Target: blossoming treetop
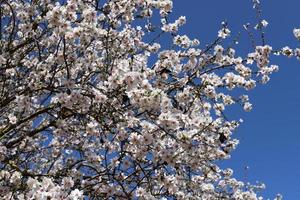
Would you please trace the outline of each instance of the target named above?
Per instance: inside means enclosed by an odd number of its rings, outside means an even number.
[[[161,199],[165,198],[184,199],[259,199],[256,190],[262,186],[251,186],[232,178],[232,169],[221,169],[214,162],[230,158],[230,152],[236,148],[238,140],[232,138],[232,134],[239,125],[240,121],[230,120],[225,116],[226,108],[235,104],[241,105],[246,111],[250,111],[252,107],[246,92],[255,87],[257,83],[268,83],[270,75],[279,68],[270,64],[269,57],[274,51],[271,46],[263,44],[252,49],[246,57],[240,57],[231,46],[225,46],[224,42],[231,36],[227,23],[223,23],[215,41],[203,48],[199,48],[199,41],[177,33],[178,29],[187,22],[184,16],[170,22],[168,17],[172,10],[173,4],[171,0],[109,0],[105,2],[77,0],[60,1],[40,0],[31,1],[9,0],[1,0],[0,7],[0,161],[0,194],[3,199],[89,199]],[[162,34],[170,37],[171,48],[165,48],[159,44]],[[286,55],[294,55],[293,51],[287,47],[280,52]],[[260,30],[267,26],[267,22],[263,20],[255,27]],[[153,18],[161,17],[160,24],[155,24]],[[300,31],[295,29],[294,33],[299,39]],[[255,6],[259,7],[259,2],[255,1]],[[251,27],[245,26],[248,32]]]

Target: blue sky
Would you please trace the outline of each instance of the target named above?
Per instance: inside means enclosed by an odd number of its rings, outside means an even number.
[[[237,150],[232,154],[232,158],[228,161],[223,162],[223,166],[232,167],[235,171],[235,177],[244,180],[255,182],[256,180],[264,182],[267,187],[263,194],[267,198],[271,198],[280,193],[288,200],[295,200],[300,199],[300,133],[299,129],[300,119],[299,115],[300,111],[300,62],[293,58],[278,57],[273,60],[273,64],[280,65],[280,70],[271,77],[271,82],[266,85],[260,85],[249,94],[254,107],[253,111],[249,113],[237,112],[229,113],[231,117],[235,116],[239,116],[243,118],[244,122],[237,132],[235,136],[240,139],[240,144]],[[187,23],[183,28],[183,32],[192,37],[198,38],[203,45],[215,39],[217,33],[223,20],[227,20],[234,36],[238,31],[242,32],[239,48],[243,54],[251,47],[249,41],[241,26],[247,22],[254,22],[255,18],[255,12],[252,8],[252,0],[211,0],[207,1],[201,0],[174,0],[174,7],[172,16],[186,15],[187,19]],[[294,27],[300,27],[300,0],[287,0],[283,1],[269,0],[261,0],[264,18],[270,23],[266,31],[266,39],[269,44],[275,48],[279,48],[288,45],[296,48],[299,44],[294,37],[292,31]],[[245,176],[244,166],[250,167]]]

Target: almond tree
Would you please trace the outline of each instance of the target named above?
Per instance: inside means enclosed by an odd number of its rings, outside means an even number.
[[[173,22],[168,19],[174,5],[171,0],[109,0],[105,1],[75,0],[60,1],[46,0],[0,0],[0,176],[0,191],[1,199],[186,199],[231,199],[242,200],[263,199],[256,194],[264,185],[252,185],[236,180],[231,169],[221,169],[215,162],[230,158],[230,154],[237,146],[238,140],[233,138],[232,134],[240,124],[239,119],[235,120],[228,118],[226,111],[227,106],[240,105],[245,111],[250,111],[252,106],[246,93],[260,83],[268,83],[270,73],[278,70],[278,66],[270,64],[269,58],[272,53],[283,53],[288,56],[293,54],[292,50],[287,48],[277,52],[264,42],[263,31],[268,23],[261,18],[255,28],[262,37],[261,45],[252,47],[246,57],[239,56],[228,41],[236,42],[230,35],[228,24],[223,22],[215,40],[210,44],[201,46],[199,41],[178,33],[178,29],[187,22],[183,15]],[[253,28],[249,24],[244,27],[251,38]],[[254,5],[259,12],[259,2],[255,0]],[[162,46],[162,36],[169,47]],[[159,17],[161,23],[155,23]],[[296,28],[294,33],[300,35]]]

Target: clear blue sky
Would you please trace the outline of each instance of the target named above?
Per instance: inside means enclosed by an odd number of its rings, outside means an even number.
[[[247,176],[247,180],[253,182],[257,180],[264,182],[267,187],[263,194],[266,198],[272,198],[278,193],[284,194],[284,199],[291,200],[296,200],[300,199],[300,133],[299,129],[300,121],[300,62],[294,58],[290,59],[282,57],[272,60],[280,66],[280,71],[273,75],[269,84],[259,86],[249,94],[255,109],[249,113],[229,113],[233,116],[240,116],[245,120],[235,136],[240,139],[240,144],[238,148],[232,155],[232,159],[222,164],[225,166],[232,167],[235,171],[235,177],[245,181],[245,175],[244,166],[250,166]],[[186,15],[187,19],[187,23],[183,28],[185,33],[200,40],[202,44],[208,43],[214,39],[220,26],[220,22],[226,19],[229,23],[233,34],[240,30],[243,34],[240,41],[240,47],[243,53],[250,47],[249,40],[243,31],[242,25],[247,22],[252,22],[255,18],[255,13],[252,7],[252,0],[211,0],[207,1],[201,0],[174,0],[174,12],[172,16]],[[264,18],[269,22],[266,37],[268,43],[274,47],[279,48],[288,45],[292,47],[300,46],[293,36],[292,31],[294,27],[300,27],[300,0],[261,0],[262,4]]]

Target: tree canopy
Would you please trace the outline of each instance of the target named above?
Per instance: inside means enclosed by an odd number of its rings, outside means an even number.
[[[274,54],[299,57],[300,49],[293,50],[288,47],[276,50],[264,42],[264,30],[269,23],[261,18],[254,27],[247,23],[244,28],[250,39],[254,39],[253,34],[259,34],[261,38],[260,45],[252,47],[246,56],[242,56],[233,48],[238,39],[233,37],[227,22],[222,22],[216,35],[216,39],[207,45],[200,44],[199,40],[179,34],[178,30],[186,23],[186,17],[180,16],[174,22],[169,19],[173,6],[172,0],[109,0],[105,1],[75,0],[62,1],[42,0],[0,0],[0,170],[0,199],[178,199],[224,199],[248,200],[261,199],[256,191],[264,188],[263,184],[251,185],[235,179],[231,169],[221,169],[216,162],[230,158],[231,151],[235,149],[240,141],[231,136],[243,120],[227,118],[226,108],[235,105],[249,112],[252,107],[247,92],[260,83],[264,84],[268,82],[272,73],[278,70],[278,66],[271,63],[269,57]],[[261,15],[259,0],[254,0],[254,8]],[[300,29],[294,29],[294,34],[300,40]]]

